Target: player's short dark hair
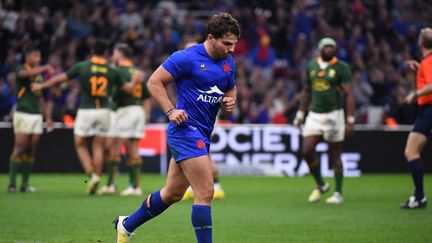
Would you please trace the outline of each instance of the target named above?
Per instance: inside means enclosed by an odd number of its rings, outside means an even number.
[[[34,52],[40,52],[40,50],[38,46],[31,44],[28,45],[23,48],[23,50],[24,54],[28,54]]]
[[[104,55],[106,50],[106,46],[105,42],[104,42],[101,40],[96,40],[93,45],[93,52],[95,55],[102,56]]]
[[[114,49],[119,51],[125,56],[123,57],[130,58],[131,58],[133,54],[132,48],[127,44],[125,43],[120,43],[115,45]]]
[[[223,37],[223,35],[230,33],[235,35],[240,38],[240,27],[238,21],[229,14],[227,13],[220,12],[218,13],[213,15],[210,19],[207,26],[207,35],[210,34],[214,36],[215,38],[219,38]]]
[[[432,29],[430,28],[424,28],[420,31],[420,35],[419,37],[421,40],[423,47],[427,49],[432,49]]]

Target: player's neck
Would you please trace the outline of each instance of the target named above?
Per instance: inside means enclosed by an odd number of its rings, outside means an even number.
[[[204,47],[207,53],[212,59],[217,60],[216,56],[213,53],[214,51],[212,47],[208,41],[206,40],[204,43]]]

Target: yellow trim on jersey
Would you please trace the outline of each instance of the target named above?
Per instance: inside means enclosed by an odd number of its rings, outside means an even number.
[[[329,66],[333,65],[338,61],[337,57],[334,57],[328,62]],[[325,62],[322,60],[322,57],[318,57],[317,60],[318,64],[323,63],[321,62]]]
[[[107,63],[106,59],[102,57],[98,56],[92,56],[90,60],[92,63],[102,65]]]
[[[121,62],[120,61],[119,66],[126,67],[132,67],[133,65],[133,63],[129,60],[125,60]]]
[[[26,87],[21,87],[21,88],[18,93],[17,95],[18,99],[19,97],[20,99],[26,90]]]

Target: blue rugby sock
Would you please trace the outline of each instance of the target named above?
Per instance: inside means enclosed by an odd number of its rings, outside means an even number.
[[[424,195],[423,187],[423,183],[424,169],[423,162],[420,160],[422,159],[414,159],[416,160],[409,161],[409,163],[413,180],[415,187],[415,197],[420,200],[421,199],[423,199]]]
[[[197,240],[198,243],[211,243],[212,241],[212,225],[211,206],[201,205],[193,205],[192,208],[192,224],[194,228]]]
[[[153,193],[146,198],[143,203],[141,207],[134,213],[124,220],[123,224],[125,228],[128,232],[132,232],[141,225],[147,221],[157,216],[167,209],[169,206],[164,203],[161,198],[160,194],[160,190]]]

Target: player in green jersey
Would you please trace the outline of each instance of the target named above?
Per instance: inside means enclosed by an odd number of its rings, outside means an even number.
[[[15,142],[13,151],[10,160],[9,175],[10,179],[8,188],[8,192],[12,193],[16,192],[16,175],[20,169],[22,173],[22,183],[20,187],[20,192],[34,192],[35,188],[29,185],[29,178],[34,160],[35,150],[43,130],[43,120],[41,108],[45,116],[48,126],[52,126],[52,120],[50,119],[49,112],[45,105],[41,92],[33,92],[30,87],[32,83],[37,83],[43,81],[42,73],[47,72],[52,72],[52,68],[49,65],[39,66],[41,59],[41,54],[39,49],[32,45],[24,48],[25,63],[17,67],[16,76],[16,81],[17,101],[16,110],[13,115],[13,122],[15,137]]]
[[[77,152],[81,163],[86,173],[90,178],[88,185],[88,194],[92,195],[96,192],[103,166],[103,154],[105,137],[109,127],[110,119],[109,98],[111,94],[113,87],[118,87],[126,92],[130,92],[130,86],[122,81],[121,77],[118,71],[108,64],[104,56],[106,49],[104,42],[97,40],[93,46],[93,55],[89,61],[83,61],[74,65],[66,72],[57,75],[43,83],[32,86],[33,90],[39,90],[53,86],[61,82],[76,78],[80,81],[81,90],[80,105],[77,114],[74,129],[74,139]],[[88,140],[93,136],[92,145],[92,153],[90,154],[87,148]]]
[[[140,186],[141,158],[138,151],[139,142],[144,134],[145,120],[146,114],[149,110],[150,105],[149,101],[150,96],[146,87],[143,82],[144,74],[133,65],[132,58],[132,50],[127,44],[121,43],[115,46],[113,53],[112,59],[115,64],[117,69],[124,80],[133,83],[132,89],[130,93],[118,92],[113,96],[113,107],[115,111],[112,133],[113,140],[110,149],[109,157],[107,164],[108,179],[107,184],[98,191],[98,194],[113,194],[116,192],[115,183],[115,176],[120,162],[121,148],[125,144],[127,153],[127,163],[129,174],[129,186],[120,193],[124,196],[139,196],[143,194]],[[146,111],[142,106],[146,107]]]
[[[308,108],[310,99],[310,107],[303,130],[303,137],[302,152],[317,185],[307,200],[310,202],[317,202],[323,193],[329,191],[329,185],[323,181],[320,169],[320,162],[315,150],[316,145],[323,139],[328,143],[329,157],[329,161],[332,166],[336,182],[336,186],[334,194],[325,201],[330,204],[339,204],[343,202],[342,192],[343,168],[341,157],[342,145],[345,136],[345,132],[352,133],[355,120],[354,113],[355,113],[354,100],[352,93],[350,68],[345,62],[338,60],[335,55],[336,43],[332,38],[323,38],[319,43],[320,57],[312,60],[308,63],[306,72],[306,82],[302,91],[300,105],[293,124],[298,127],[303,122],[305,114]],[[345,117],[343,107],[343,95],[345,97],[347,116],[345,125]]]

